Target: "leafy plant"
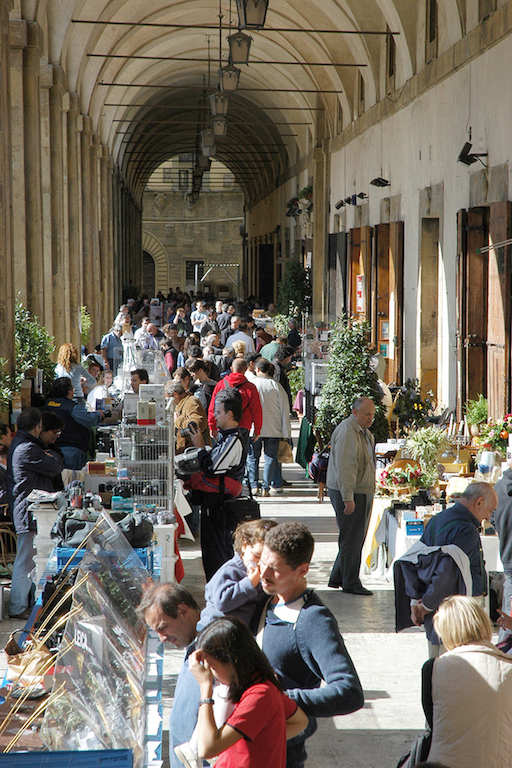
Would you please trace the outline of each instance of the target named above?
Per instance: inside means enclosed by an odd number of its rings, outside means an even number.
[[[10,375],[8,372],[8,360],[0,357],[0,411],[4,412],[8,410],[12,396],[12,380]]]
[[[434,404],[430,392],[424,400],[421,395],[419,379],[407,379],[395,404],[393,414],[397,419],[402,427],[407,431],[412,428],[417,428],[425,425],[429,416],[433,414],[434,408]]]
[[[301,199],[305,199],[312,200],[313,196],[313,189],[312,185],[308,185],[302,189],[298,194],[299,201]]]
[[[300,314],[311,310],[311,287],[308,273],[298,258],[294,258],[288,262],[285,267],[282,279],[279,286],[277,305],[279,312],[290,317],[297,318]]]
[[[287,336],[289,331],[288,321],[290,316],[283,314],[276,314],[272,319],[276,335],[277,336],[282,335]]]
[[[433,426],[410,430],[405,446],[405,450],[411,457],[419,462],[425,477],[427,487],[434,486],[437,482],[439,477],[437,467],[440,456],[447,447],[449,443],[446,431]]]
[[[44,374],[43,380],[45,389],[49,387],[54,378],[54,364],[50,357],[55,348],[54,339],[44,327],[40,325],[37,317],[33,317],[26,307],[18,300],[15,307],[15,370],[13,386],[13,390],[19,391],[27,370],[31,368],[38,368],[43,370]]]
[[[305,381],[304,380],[304,370],[302,366],[293,369],[287,374],[290,386],[292,398],[292,403],[295,399],[298,391],[304,388]]]
[[[507,414],[501,419],[497,421],[492,420],[488,423],[483,425],[480,431],[480,436],[474,439],[481,450],[492,450],[500,452],[504,456],[506,456],[509,434],[512,434],[512,414]]]
[[[80,306],[80,323],[81,345],[83,346],[87,345],[90,339],[92,326],[92,320],[90,315],[86,306]]]
[[[371,359],[374,352],[370,345],[369,338],[370,327],[368,323],[361,323],[352,318],[343,317],[338,319],[332,330],[329,351],[328,370],[326,380],[322,390],[322,401],[316,416],[316,426],[319,430],[325,443],[329,442],[332,431],[340,422],[351,414],[354,401],[360,397],[370,397],[376,405],[376,415],[371,429],[378,442],[386,440],[390,434],[384,408],[381,406],[382,394],[376,375],[371,366]]]
[[[466,415],[468,424],[471,425],[478,426],[486,422],[488,417],[488,400],[480,393],[477,400],[468,400],[466,407]]]

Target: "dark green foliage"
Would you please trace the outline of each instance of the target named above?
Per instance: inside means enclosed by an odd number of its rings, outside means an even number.
[[[285,267],[283,277],[279,285],[277,307],[280,313],[296,318],[302,313],[311,312],[311,289],[308,272],[304,267],[299,259],[296,258],[288,262]]]
[[[376,416],[371,430],[375,436],[377,442],[384,441],[389,437],[388,423],[385,414],[385,410],[381,404],[382,392],[378,384],[377,377],[370,364],[373,352],[369,342],[369,324],[360,323],[351,318],[339,318],[333,328],[330,342],[327,380],[322,390],[322,402],[316,417],[316,426],[320,431],[325,443],[329,442],[331,433],[340,422],[351,414],[353,402],[359,397],[364,396],[371,398],[376,404]]]
[[[428,417],[432,415],[434,410],[434,405],[432,399],[432,392],[428,393],[425,399],[422,398],[418,379],[407,379],[395,404],[393,414],[399,422],[401,428],[406,430],[423,427],[428,423]]]
[[[54,378],[54,370],[55,366],[50,357],[55,348],[54,339],[43,326],[41,326],[37,318],[33,316],[18,299],[15,310],[15,370],[13,386],[13,391],[20,391],[21,383],[27,370],[31,368],[38,368],[44,370],[44,387],[45,391],[49,388]]]

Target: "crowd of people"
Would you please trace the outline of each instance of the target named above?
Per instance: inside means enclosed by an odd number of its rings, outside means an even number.
[[[196,297],[193,305],[179,289],[161,298],[160,327],[152,321],[150,300],[144,297],[125,303],[94,353],[81,357],[71,343],[60,346],[55,377],[43,409],[27,408],[18,417],[15,437],[7,427],[0,427],[0,504],[8,505],[18,539],[8,614],[13,618],[27,619],[33,600],[32,572],[36,524],[26,500],[33,489],[52,491],[63,489],[61,471],[82,469],[87,460],[93,428],[105,420],[105,411],[95,406],[111,394],[125,336],[142,349],[160,349],[170,374],[165,393],[174,403],[176,454],[196,448],[197,468],[183,483],[193,513],[188,518],[193,533],[200,533],[206,585],[203,611],[184,586],[157,584],[146,591],[139,609],[141,618],[165,640],[185,650],[170,721],[171,766],[197,768],[218,755],[218,768],[262,768],[264,763],[281,768],[304,768],[306,739],[316,730],[316,718],[353,713],[365,703],[360,682],[333,616],[305,581],[315,544],[306,525],[261,519],[242,523],[235,531],[228,503],[240,497],[244,483],[254,495],[278,496],[286,485],[279,461],[279,445],[290,440],[292,403],[288,373],[302,341],[292,320],[287,336],[272,337],[252,319],[253,301],[237,307]],[[471,483],[455,504],[432,518],[419,542],[394,564],[397,629],[425,625],[431,656],[423,671],[423,703],[429,728],[421,742],[422,755],[449,767],[507,766],[511,743],[506,712],[512,696],[512,642],[511,594],[512,508],[510,502],[511,469],[494,488],[486,483]],[[372,595],[360,579],[361,551],[368,527],[375,485],[375,441],[370,430],[375,414],[375,402],[362,396],[332,433],[326,484],[339,529],[338,552],[327,586],[367,598]],[[480,538],[480,524],[491,517],[498,532],[505,571],[505,591],[500,619],[500,648],[492,644],[492,626],[481,604],[488,585]],[[135,367],[130,373],[131,392],[150,382],[147,370]],[[462,699],[473,704],[460,715],[457,703]]]

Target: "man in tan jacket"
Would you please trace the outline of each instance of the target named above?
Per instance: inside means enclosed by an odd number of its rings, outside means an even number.
[[[183,453],[186,448],[192,446],[191,434],[183,435],[180,431],[187,429],[192,421],[196,423],[198,431],[202,434],[206,445],[210,445],[210,441],[208,429],[206,413],[201,403],[195,396],[185,389],[181,382],[176,381],[169,385],[168,390],[172,397],[175,407],[174,423],[176,440],[176,454]]]
[[[340,423],[331,435],[331,448],[326,480],[329,496],[335,511],[339,530],[339,552],[331,572],[328,586],[334,588],[343,588],[344,592],[360,595],[369,595],[373,593],[362,585],[359,575],[362,549],[370,518],[375,484],[375,461],[374,448],[375,440],[369,429],[375,416],[375,403],[370,399],[365,397],[356,399],[353,405],[352,414]]]

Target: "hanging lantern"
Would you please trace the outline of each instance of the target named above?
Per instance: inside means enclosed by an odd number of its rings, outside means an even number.
[[[207,157],[201,155],[197,157],[197,168],[204,172],[208,172],[210,169],[211,164],[211,160]]]
[[[209,96],[211,111],[214,117],[221,115],[226,115],[228,110],[228,105],[229,99],[228,94],[217,91]]]
[[[228,41],[230,53],[229,58],[230,63],[234,65],[247,64],[249,63],[249,56],[252,39],[251,36],[245,34],[240,31],[227,37]]]
[[[219,87],[222,92],[233,92],[237,89],[241,72],[241,70],[230,64],[219,69]]]
[[[213,131],[210,127],[201,131],[201,144],[202,148],[207,147],[213,147],[215,142],[214,137]]]
[[[217,138],[224,138],[227,134],[227,130],[228,124],[226,118],[222,116],[215,116],[211,122],[214,136]]]
[[[264,27],[266,15],[268,7],[268,0],[236,0],[239,24],[239,29],[261,29]]]
[[[203,157],[205,157],[209,158],[215,156],[216,152],[216,148],[215,144],[212,146],[202,146],[202,149],[201,149]]]

